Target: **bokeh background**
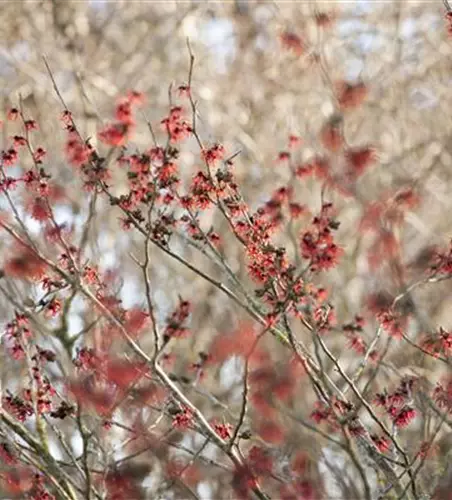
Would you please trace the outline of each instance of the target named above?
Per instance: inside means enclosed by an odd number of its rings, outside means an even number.
[[[286,150],[290,133],[302,138],[302,147],[293,154],[292,162],[303,165],[318,154],[327,157],[340,178],[344,157],[327,150],[321,140],[321,130],[331,117],[342,114],[345,140],[350,147],[373,146],[378,160],[354,183],[351,197],[329,188],[324,196],[337,207],[338,240],[346,251],[339,267],[314,279],[329,290],[339,323],[349,322],[356,313],[365,315],[371,294],[395,296],[421,277],[431,245],[447,246],[451,236],[452,130],[452,40],[447,37],[443,3],[401,0],[333,2],[275,1],[142,1],[26,0],[0,2],[0,85],[4,146],[20,125],[6,120],[7,109],[20,105],[40,126],[33,139],[48,150],[46,167],[66,191],[55,212],[58,222],[73,228],[74,239],[81,235],[88,216],[90,201],[64,157],[65,134],[59,119],[62,109],[43,60],[45,56],[61,94],[83,135],[102,150],[96,133],[111,119],[117,99],[131,89],[143,92],[147,98],[129,151],[149,149],[153,144],[146,121],[157,127],[172,102],[185,104],[174,90],[187,81],[189,65],[188,38],[195,58],[192,86],[199,113],[198,132],[206,143],[222,142],[228,154],[239,153],[234,160],[235,173],[247,203],[254,209],[266,204],[278,187],[291,185],[295,199],[316,214],[319,210],[323,184],[316,179],[294,180],[286,163],[277,161],[279,152]],[[151,279],[158,320],[163,324],[181,297],[193,301],[192,336],[172,348],[179,361],[173,369],[181,375],[210,345],[215,335],[243,328],[244,315],[222,293],[156,249],[152,251]],[[102,271],[111,270],[124,307],[145,306],[143,278],[130,255],[141,256],[140,238],[121,230],[117,212],[99,200],[85,255],[98,263]],[[371,204],[383,201],[403,189],[413,189],[418,203],[409,207],[397,236],[401,244],[396,264],[387,262],[383,254],[372,266],[368,252],[386,252],[377,245],[381,233],[358,231],[359,224]],[[451,286],[448,281],[412,291],[409,306],[417,312],[408,332],[414,341],[429,329],[452,327]],[[214,396],[233,408],[240,401],[242,361],[232,356],[204,383]],[[246,258],[219,213],[208,210],[201,218],[205,227],[213,226],[223,239],[223,250],[232,269],[251,292],[254,286],[247,275]],[[397,370],[414,367],[430,378],[437,375],[436,366],[402,344],[392,345],[386,362]],[[8,293],[0,295],[1,314],[6,324],[15,308],[11,296],[20,304],[40,296],[30,285],[5,278],[2,285]],[[337,82],[364,83],[368,94],[362,105],[345,113],[338,108],[336,94]],[[184,243],[183,234],[172,243],[178,253],[210,275],[227,282],[227,277],[197,250]],[[187,185],[201,164],[196,142],[190,139],[182,148],[180,160],[182,181]],[[74,336],[93,320],[82,301],[75,300],[68,316],[69,333]],[[306,215],[275,236],[294,259],[298,234],[310,219]],[[40,239],[42,226],[26,213],[27,193],[19,191],[13,195],[30,231]],[[113,189],[117,195],[126,190],[124,173],[118,168],[113,174]],[[4,385],[14,384],[14,364],[5,358]],[[349,362],[342,338],[331,344],[345,364]],[[288,356],[268,339],[276,363],[286,363]],[[10,256],[10,241],[0,240],[0,262]],[[377,325],[370,314],[364,337],[372,339]],[[299,37],[303,48],[283,44],[288,33]],[[206,409],[212,402],[193,392],[194,402]],[[24,163],[9,172],[20,172]]]

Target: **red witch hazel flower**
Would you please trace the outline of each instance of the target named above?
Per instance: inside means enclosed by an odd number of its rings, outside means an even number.
[[[253,446],[249,452],[248,456],[248,460],[252,470],[255,474],[259,475],[263,475],[267,474],[271,472],[273,468],[273,460],[269,452],[264,448]]]
[[[1,461],[7,465],[13,465],[17,463],[17,460],[9,446],[8,443],[5,442],[0,444],[0,461]]]
[[[46,307],[46,312],[48,316],[53,317],[57,316],[61,311],[62,309],[62,304],[60,300],[54,297]]]
[[[85,143],[74,133],[70,133],[69,136],[67,143],[66,141],[65,151],[67,159],[71,165],[78,167],[83,165],[88,162],[93,152],[93,148],[89,144]]]
[[[436,274],[443,274],[448,275],[452,274],[452,239],[449,244],[449,248],[445,251],[436,251],[432,258],[432,263],[430,267],[431,271]]]
[[[388,409],[388,413],[389,413],[393,420],[394,425],[401,428],[407,427],[412,421],[416,416],[416,411],[411,407],[407,405],[402,408],[401,410],[394,406],[392,406]]]
[[[19,156],[17,150],[13,148],[11,148],[6,151],[2,151],[1,156],[1,160],[4,166],[11,166],[15,164],[18,160]]]
[[[164,339],[168,340],[171,338],[179,338],[184,336],[188,333],[188,329],[186,328],[185,323],[189,316],[191,308],[190,302],[180,299],[178,307],[167,320],[168,321],[167,326],[164,332]]]
[[[24,124],[27,131],[38,130],[38,126],[36,121],[29,119],[31,120],[26,120]]]
[[[115,146],[124,146],[128,139],[128,135],[129,127],[121,122],[117,124],[110,124],[100,131],[98,135],[100,140],[104,143],[108,145]]]
[[[230,424],[218,422],[214,424],[214,428],[217,434],[224,440],[225,440],[231,437],[232,426]]]
[[[289,137],[289,142],[288,147],[293,150],[294,150],[298,149],[301,145],[303,141],[302,141],[301,137],[297,136],[298,135],[291,134]]]
[[[447,411],[452,412],[452,377],[450,377],[437,384],[433,392],[433,398],[438,406],[438,407]]]
[[[341,81],[336,84],[337,93],[337,97],[339,105],[342,110],[347,110],[356,108],[360,106],[366,97],[368,92],[365,84],[361,82],[356,84],[352,84],[344,81]]]
[[[194,420],[194,416],[192,411],[189,407],[185,407],[174,416],[172,424],[175,428],[183,430],[188,429],[192,425]]]
[[[350,174],[355,178],[363,174],[367,167],[376,160],[376,153],[375,149],[369,146],[364,146],[364,147],[353,149],[348,150],[345,154],[348,166],[350,170]]]
[[[186,120],[183,119],[183,108],[180,106],[176,106],[171,108],[169,116],[165,118],[161,121],[161,124],[168,133],[170,138],[171,142],[175,143],[180,142],[188,137],[193,130]]]
[[[336,152],[340,150],[343,144],[343,137],[341,128],[342,122],[342,117],[338,115],[334,115],[325,123],[320,132],[320,140],[323,146],[327,149],[332,152]]]
[[[13,107],[14,108],[10,108],[7,114],[7,116],[8,120],[12,121],[16,121],[18,119],[19,115],[19,111],[17,108]]]
[[[302,235],[300,243],[301,251],[303,258],[311,260],[311,270],[314,271],[328,270],[336,266],[340,257],[343,255],[343,249],[334,243],[332,231],[336,230],[339,226],[339,222],[334,219],[330,214],[332,207],[332,203],[325,203],[322,208],[321,214],[313,219],[312,224],[312,229],[305,231]]]
[[[431,334],[426,337],[422,342],[421,347],[435,357],[440,357],[441,354],[443,354],[447,357],[452,356],[452,334],[441,327],[438,333]]]
[[[286,31],[280,35],[280,40],[282,45],[284,49],[294,52],[295,54],[299,56],[303,54],[305,50],[305,45],[303,41],[300,36],[296,35],[295,33]]]
[[[24,279],[39,280],[45,273],[48,265],[34,253],[31,249],[24,248],[16,252],[16,256],[6,260],[4,267],[5,274],[13,278]]]
[[[383,329],[391,336],[397,339],[403,338],[403,331],[405,326],[405,322],[403,318],[392,310],[388,309],[389,310],[383,310],[377,313],[377,317]]]
[[[372,435],[370,436],[373,442],[380,452],[381,453],[385,453],[389,450],[390,446],[390,442],[389,441],[385,436]]]
[[[452,11],[448,11],[445,15],[446,24],[447,32],[450,37],[452,37]]]
[[[204,161],[209,165],[213,165],[218,161],[224,159],[225,149],[221,144],[216,144],[209,149],[201,151],[201,155]]]

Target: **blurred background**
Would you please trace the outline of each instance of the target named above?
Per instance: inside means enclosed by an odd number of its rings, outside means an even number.
[[[365,314],[370,297],[395,296],[421,277],[431,245],[447,246],[451,233],[452,131],[452,40],[447,38],[443,3],[401,0],[385,1],[359,0],[348,2],[257,1],[142,1],[26,0],[0,3],[0,91],[2,100],[3,148],[18,131],[19,124],[6,120],[7,111],[21,102],[26,115],[37,120],[40,129],[32,134],[35,144],[47,148],[46,166],[66,192],[56,208],[57,221],[73,229],[75,238],[81,235],[88,216],[90,199],[86,196],[62,153],[66,137],[59,120],[62,110],[43,60],[45,56],[59,90],[83,136],[102,149],[96,134],[112,118],[117,100],[131,89],[143,92],[148,100],[138,115],[138,127],[128,151],[149,149],[153,145],[146,119],[157,128],[172,103],[187,104],[174,90],[188,79],[189,60],[187,37],[195,57],[192,86],[199,113],[198,132],[206,144],[223,143],[229,156],[237,152],[233,167],[245,199],[253,211],[267,203],[278,188],[292,186],[294,200],[318,214],[321,206],[322,183],[312,178],[294,181],[288,164],[277,160],[280,151],[287,151],[290,134],[301,137],[301,147],[292,154],[292,165],[304,165],[319,155],[327,159],[340,178],[345,159],[322,142],[322,128],[339,115],[346,144],[352,149],[371,145],[378,157],[346,194],[330,188],[324,197],[335,204],[340,225],[337,240],[346,250],[340,266],[315,278],[317,285],[328,289],[340,324],[348,322],[357,314]],[[174,369],[183,374],[218,333],[241,330],[245,316],[219,290],[154,249],[150,273],[158,319],[162,324],[178,303],[179,297],[194,299],[190,328],[196,333],[173,348],[181,361]],[[85,255],[117,277],[117,290],[125,308],[145,305],[141,273],[129,255],[141,256],[140,238],[120,230],[119,213],[99,200]],[[412,190],[417,203],[410,204],[397,235],[401,246],[395,263],[385,261],[386,248],[377,245],[382,233],[356,230],[369,208],[405,190]],[[452,328],[450,285],[448,281],[413,291],[410,298],[417,319],[412,326],[413,341],[430,328]],[[251,292],[255,286],[248,277],[244,254],[219,213],[208,210],[202,221],[207,229],[211,224],[223,239],[223,251],[232,269]],[[240,399],[240,377],[231,377],[242,369],[241,361],[233,358],[218,368],[219,386],[207,385],[214,395],[233,407]],[[212,262],[181,240],[174,240],[173,248],[186,259],[217,279],[228,280]],[[342,110],[337,102],[338,81],[364,86],[368,94],[360,107]],[[184,188],[201,165],[196,142],[190,139],[182,148],[179,161]],[[427,361],[401,344],[392,346],[387,361],[397,368],[413,364],[423,369],[433,369]],[[275,236],[293,259],[298,247],[293,239],[311,219],[306,215]],[[80,332],[90,321],[82,301],[75,301],[68,318],[70,335]],[[27,213],[27,194],[20,191],[14,195],[29,230],[40,238],[42,226]],[[19,301],[38,296],[28,285],[5,280],[3,286]],[[117,195],[126,190],[124,174],[118,168],[111,183]],[[4,293],[0,299],[3,318],[9,318],[14,308]],[[0,262],[11,251],[8,240],[0,241]],[[286,363],[288,354],[275,348],[272,354],[277,362]],[[372,340],[376,324],[372,318],[363,335]],[[200,408],[210,402],[193,395]],[[345,343],[339,338],[337,348],[339,354]],[[11,175],[27,165],[10,168]]]

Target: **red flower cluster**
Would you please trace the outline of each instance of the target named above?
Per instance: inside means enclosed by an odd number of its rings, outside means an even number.
[[[25,420],[34,414],[33,406],[27,401],[23,398],[19,396],[14,396],[7,390],[7,396],[2,397],[2,404],[6,411],[7,411],[11,414],[21,422],[25,422]]]
[[[446,25],[448,35],[452,37],[452,11],[448,11],[445,15]]]
[[[141,93],[135,92],[129,92],[127,97],[120,99],[116,107],[115,112],[116,123],[109,124],[102,130],[98,134],[100,140],[108,145],[117,147],[125,145],[130,138],[132,132],[135,126],[135,119],[133,113],[135,106],[140,105],[144,102],[144,97]]]
[[[380,406],[384,408],[396,427],[403,428],[410,424],[412,420],[416,417],[416,411],[412,406],[412,393],[417,379],[410,377],[403,379],[395,391],[391,393],[385,392],[376,394],[374,401],[375,406]]]
[[[183,206],[190,209],[194,208],[207,209],[213,202],[213,196],[215,192],[215,187],[212,183],[208,175],[201,171],[200,171],[194,176],[190,191],[191,195],[183,199]]]
[[[175,415],[173,419],[172,425],[176,428],[181,430],[185,430],[189,428],[193,424],[194,420],[194,416],[192,410],[189,408],[185,407]]]
[[[4,464],[9,465],[14,465],[18,462],[10,447],[8,443],[4,442],[0,444],[0,459]]]
[[[11,121],[16,121],[18,118],[20,114],[18,109],[14,107],[9,109],[7,115],[7,119]]]
[[[336,266],[340,258],[343,254],[343,249],[335,244],[332,232],[338,228],[339,224],[332,216],[332,203],[325,203],[322,207],[320,215],[314,218],[312,222],[312,229],[305,231],[302,235],[300,243],[303,258],[310,260],[310,267],[313,272],[328,270]]]
[[[429,269],[435,274],[439,274],[450,275],[452,274],[452,239],[449,244],[448,250],[444,251],[435,251],[432,260],[433,261]]]
[[[11,148],[6,151],[2,151],[1,156],[1,161],[4,166],[11,166],[15,164],[18,160],[19,156],[17,151],[15,148]]]
[[[424,338],[421,344],[422,348],[433,356],[436,357],[443,355],[446,357],[452,357],[452,333],[449,332],[440,327],[439,331],[429,335]]]
[[[328,150],[332,152],[338,152],[342,148],[343,144],[342,124],[343,120],[341,116],[337,115],[333,115],[323,126],[320,132],[320,140],[323,146]]]
[[[348,110],[353,109],[359,107],[367,96],[368,90],[364,83],[361,82],[356,84],[352,84],[348,82],[344,81],[339,81],[336,85],[337,99],[341,110]]]
[[[169,116],[163,119],[161,122],[162,125],[167,132],[171,142],[176,143],[180,142],[187,138],[192,132],[192,128],[189,124],[183,117],[184,109],[180,106],[176,106],[171,108]]]
[[[439,382],[436,386],[433,392],[433,398],[438,406],[443,409],[444,409],[450,413],[452,413],[452,377],[448,377],[443,382]]]
[[[225,147],[220,144],[215,144],[210,148],[206,150],[201,150],[201,156],[204,161],[209,165],[214,165],[218,161],[223,159],[225,154]]]
[[[77,133],[72,126],[68,126],[68,138],[65,147],[65,152],[67,159],[70,164],[74,166],[79,167],[88,163],[94,151],[91,145],[87,142],[83,142]]]
[[[375,161],[377,157],[375,149],[369,146],[359,147],[361,148],[350,149],[345,152],[345,156],[349,169],[348,176],[354,180],[361,175],[362,175],[369,165]]]
[[[14,251],[14,257],[7,259],[4,265],[4,270],[5,274],[13,278],[23,279],[38,280],[43,277],[47,269],[47,265],[31,248],[21,246]]]
[[[17,360],[24,358],[25,354],[23,346],[32,336],[32,333],[28,326],[29,324],[29,319],[23,314],[16,313],[15,314],[15,319],[8,323],[7,324],[5,330],[5,338],[6,346],[12,357]]]
[[[171,315],[167,320],[167,325],[164,331],[164,340],[167,341],[172,338],[179,338],[187,335],[189,331],[185,324],[188,318],[191,311],[191,305],[189,301],[185,301],[180,298],[178,307]]]
[[[400,409],[394,406],[391,406],[388,411],[393,420],[394,425],[401,428],[408,426],[411,422],[416,416],[416,411],[410,406],[405,406]]]
[[[305,44],[300,36],[292,32],[287,31],[282,33],[279,37],[283,48],[294,53],[298,56],[302,55],[305,50]]]
[[[216,422],[213,427],[214,427],[215,432],[224,440],[229,439],[231,436],[232,427],[229,423],[224,423]]]
[[[389,439],[384,436],[380,436],[373,434],[370,437],[377,448],[380,452],[381,453],[386,453],[390,448],[390,444]]]
[[[377,313],[377,318],[385,332],[397,339],[401,339],[403,336],[404,330],[406,327],[406,323],[407,319],[403,317],[398,313],[390,309],[382,310]]]

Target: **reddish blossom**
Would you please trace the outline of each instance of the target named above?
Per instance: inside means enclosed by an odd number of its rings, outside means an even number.
[[[12,471],[4,473],[0,477],[0,484],[6,495],[18,498],[28,496],[28,494],[33,487],[33,481],[34,475],[31,469],[20,466],[16,466]]]
[[[5,260],[4,269],[5,274],[11,277],[21,279],[39,280],[45,273],[47,268],[47,264],[42,259],[38,257],[34,251],[28,248],[21,248],[15,252],[15,256]]]
[[[27,144],[27,140],[25,137],[16,135],[13,138],[14,147],[16,148],[20,147],[28,145]]]
[[[29,202],[28,210],[32,218],[38,221],[42,222],[50,219],[51,215],[51,211],[47,200],[41,197],[37,197],[33,199]]]
[[[42,163],[42,159],[46,156],[47,153],[45,149],[41,147],[38,147],[35,151],[33,157],[35,162],[38,163]]]
[[[163,119],[161,122],[162,127],[166,130],[170,138],[171,142],[175,143],[180,142],[188,137],[192,131],[192,128],[187,121],[183,119],[184,109],[180,106],[176,106],[171,108],[169,116]]]
[[[138,308],[134,308],[126,312],[126,317],[125,321],[124,326],[128,333],[134,336],[138,336],[143,330],[149,326],[150,319],[149,314]]]
[[[206,150],[201,150],[201,156],[204,161],[209,165],[214,165],[218,161],[223,159],[225,154],[225,149],[223,145],[219,144],[215,144],[210,148]]]
[[[405,325],[406,320],[398,314],[392,310],[388,309],[389,310],[382,310],[377,314],[377,318],[379,321],[382,327],[388,334],[397,339],[399,339],[403,337]]]
[[[413,408],[409,406],[404,406],[401,410],[395,409],[397,408],[393,406],[388,409],[388,411],[392,418],[395,426],[402,428],[407,427],[416,416],[416,412]]]
[[[235,492],[240,499],[247,499],[252,489],[253,489],[257,486],[257,482],[250,467],[247,464],[242,466],[237,466],[234,472],[232,483]]]
[[[54,317],[58,315],[61,312],[62,308],[62,304],[60,300],[54,297],[46,307],[46,311],[47,313],[50,317]]]
[[[280,424],[269,420],[260,423],[258,427],[257,432],[261,438],[265,441],[273,444],[277,444],[281,443],[284,439],[285,435],[283,429]]]
[[[98,414],[104,417],[109,417],[116,401],[116,390],[111,387],[105,387],[97,386],[94,380],[88,377],[88,378],[75,381],[68,384],[68,389],[76,399],[78,401],[82,404],[90,407]]]
[[[5,442],[1,443],[0,444],[0,461],[1,461],[7,465],[15,465],[17,462],[16,458],[11,449],[9,444]]]
[[[115,117],[118,121],[127,126],[135,124],[134,119],[132,112],[131,105],[129,101],[123,101],[117,105],[115,112]]]
[[[25,121],[24,124],[27,131],[38,130],[38,125],[36,121],[31,119]]]
[[[366,351],[366,345],[364,341],[360,336],[356,335],[352,335],[350,336],[349,337],[349,345],[353,350],[359,354],[364,354]]]
[[[64,124],[66,126],[71,126],[73,123],[72,113],[68,110],[65,110],[61,115],[61,120]]]
[[[15,164],[18,160],[19,156],[17,150],[13,148],[11,148],[6,151],[2,151],[1,156],[1,160],[4,166],[11,166]]]
[[[443,409],[448,410],[450,413],[452,410],[452,377],[449,377],[438,383],[433,391],[433,398],[438,406]]]
[[[356,84],[352,84],[344,81],[341,81],[336,84],[337,96],[338,101],[339,105],[342,110],[348,110],[353,109],[360,106],[366,97],[368,92],[366,86],[361,82]]]
[[[84,165],[88,162],[93,152],[93,148],[88,144],[83,142],[75,135],[71,135],[66,143],[65,150],[66,155],[69,163],[77,167]]]
[[[345,157],[351,173],[355,178],[363,174],[367,167],[376,160],[376,153],[374,148],[367,146],[359,148],[351,149],[345,152]]]
[[[176,428],[182,430],[189,429],[187,428],[191,427],[194,421],[194,415],[191,409],[187,407],[185,407],[176,414],[173,418],[172,426]]]
[[[130,127],[131,126],[120,123],[118,124],[112,124],[108,125],[98,133],[99,139],[104,143],[108,145],[117,147],[125,145],[129,137]]]
[[[248,454],[248,461],[253,472],[257,475],[265,475],[272,472],[273,466],[273,460],[270,454],[266,449],[258,446],[253,446]]]
[[[171,338],[178,338],[183,337],[188,334],[189,331],[185,324],[188,318],[191,311],[191,306],[190,302],[180,299],[178,307],[176,309],[168,319],[167,321],[167,325],[164,332],[164,337],[167,341]]]
[[[224,423],[216,422],[213,427],[214,427],[215,432],[224,440],[229,439],[231,436],[232,427],[229,423]]]
[[[279,151],[277,158],[277,162],[280,163],[286,162],[290,160],[291,156],[290,152],[286,151],[281,151],[280,153]]]
[[[388,439],[384,436],[379,436],[374,434],[370,436],[373,442],[380,452],[381,453],[385,453],[389,451],[390,445],[390,443]]]
[[[86,265],[83,270],[83,275],[82,273],[83,278],[87,284],[94,284],[98,282],[99,280],[98,274],[97,270],[93,267],[88,265]]]
[[[293,150],[297,150],[301,145],[303,143],[302,138],[294,134],[290,134],[292,135],[289,135],[288,145],[289,149]]]
[[[279,38],[284,49],[294,52],[298,56],[302,55],[305,50],[305,44],[300,36],[296,35],[295,33],[286,31],[281,34]]]
[[[8,120],[13,121],[17,120],[17,119],[19,116],[19,111],[17,108],[13,107],[8,110],[7,115]]]
[[[332,152],[336,152],[340,150],[343,144],[343,137],[341,128],[342,124],[342,118],[338,116],[334,116],[328,120],[322,128],[320,132],[320,140],[323,146],[327,149]]]

